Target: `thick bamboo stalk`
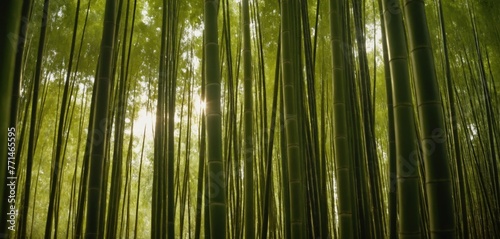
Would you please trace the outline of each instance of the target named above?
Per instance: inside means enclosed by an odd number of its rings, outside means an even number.
[[[408,55],[406,47],[406,39],[403,24],[401,10],[397,1],[387,0],[383,0],[384,22],[389,52],[389,57],[392,85],[395,133],[397,169],[397,184],[399,223],[398,232],[400,238],[421,238],[420,219],[419,184],[417,159],[418,151],[416,144],[417,139],[415,134],[412,96],[410,88],[410,82],[408,70]]]
[[[347,111],[346,107],[347,95],[347,84],[345,74],[344,52],[345,46],[343,30],[342,5],[341,0],[330,0],[330,25],[332,52],[333,80],[333,114],[334,124],[333,135],[335,165],[338,189],[339,236],[342,238],[354,238],[353,205],[353,193],[352,171],[349,142],[349,132],[347,128]]]
[[[94,120],[94,130],[93,132],[95,136],[100,136],[100,138],[96,137],[92,143],[89,173],[89,179],[87,199],[87,221],[85,235],[86,238],[95,238],[99,237],[98,230],[100,223],[105,223],[99,221],[101,205],[103,186],[103,175],[104,165],[107,143],[107,134],[109,103],[109,91],[112,68],[112,60],[115,23],[115,0],[107,0],[106,2],[103,33],[100,52],[100,58],[97,77],[97,88],[93,89],[97,92],[96,103],[96,112]]]
[[[426,19],[424,0],[405,0],[404,9],[406,24],[408,30],[409,50],[412,62],[413,70],[416,86],[419,120],[420,118],[421,136],[421,144],[423,148],[423,155],[425,170],[426,194],[429,205],[430,225],[431,238],[453,238],[455,234],[455,221],[453,193],[445,132],[444,118],[442,108],[441,97],[435,72],[434,59],[432,54],[431,41]]]
[[[306,222],[305,213],[305,199],[302,168],[304,164],[303,159],[303,154],[300,141],[298,107],[297,102],[298,82],[296,73],[297,54],[298,42],[293,39],[296,33],[294,30],[293,21],[297,16],[294,10],[293,1],[285,0],[281,2],[281,38],[282,42],[281,57],[281,62],[282,72],[285,122],[286,136],[286,143],[288,159],[289,190],[290,204],[290,211],[289,215],[290,219],[291,238],[304,238],[306,234],[305,226]]]
[[[210,228],[210,238],[226,238],[226,213],[225,186],[224,163],[222,159],[222,150],[221,107],[220,103],[221,99],[221,85],[220,80],[218,34],[218,0],[206,0],[204,7],[205,43],[204,48],[206,60],[205,62],[206,92],[206,123],[207,145],[207,157],[208,197]]]

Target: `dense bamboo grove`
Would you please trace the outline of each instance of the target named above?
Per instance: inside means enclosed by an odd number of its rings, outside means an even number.
[[[492,0],[364,0],[297,1],[229,0],[184,1],[90,0],[5,0],[0,7],[0,151],[2,155],[0,165],[0,238],[496,238],[500,236],[500,119],[500,32],[498,27],[500,8]]]

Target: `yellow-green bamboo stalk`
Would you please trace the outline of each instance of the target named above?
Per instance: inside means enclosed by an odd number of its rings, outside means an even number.
[[[290,220],[291,238],[305,238],[305,226],[306,222],[305,215],[305,197],[303,181],[303,166],[304,164],[299,140],[299,133],[298,108],[296,96],[298,84],[298,80],[295,74],[295,64],[297,55],[294,54],[298,48],[298,42],[293,40],[294,33],[293,18],[298,18],[293,9],[293,1],[287,0],[281,1],[281,42],[282,40],[281,49],[281,64],[283,75],[283,91],[284,105],[287,155],[288,155],[289,192],[290,202]]]
[[[353,190],[351,159],[347,126],[346,99],[347,83],[345,77],[344,50],[343,21],[343,15],[341,10],[342,0],[330,0],[330,26],[332,50],[333,82],[333,108],[334,130],[334,153],[336,169],[337,184],[339,188],[338,195],[339,231],[340,238],[354,238],[352,201],[353,203]]]

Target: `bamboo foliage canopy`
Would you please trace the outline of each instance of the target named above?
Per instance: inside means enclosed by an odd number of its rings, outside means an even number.
[[[387,238],[496,238],[500,236],[500,67],[499,5],[491,0],[372,0],[368,1],[346,0],[313,1],[215,0],[194,1],[160,0],[139,1],[135,0],[5,0],[0,7],[0,152],[0,238]]]

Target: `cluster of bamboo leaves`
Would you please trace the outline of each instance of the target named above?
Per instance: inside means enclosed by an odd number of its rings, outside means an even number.
[[[7,129],[15,127],[15,204],[9,200],[7,156],[0,158],[0,237],[25,238],[397,238],[494,238],[500,236],[500,101],[499,76],[500,51],[499,8],[493,0],[350,0],[310,1],[216,0],[194,1],[162,0],[141,1],[133,0],[6,0],[0,8],[0,154],[7,155]],[[9,230],[8,213],[12,205],[16,207],[15,231]]]

